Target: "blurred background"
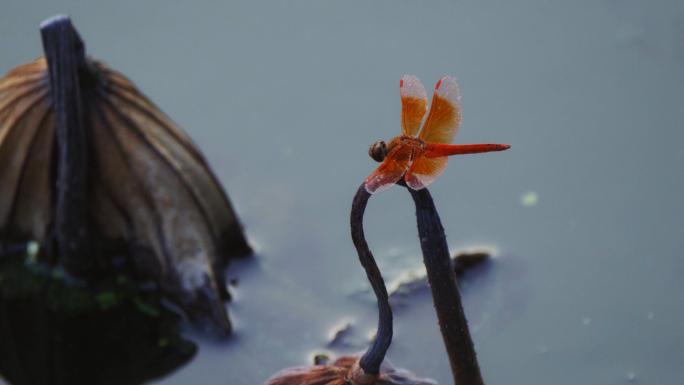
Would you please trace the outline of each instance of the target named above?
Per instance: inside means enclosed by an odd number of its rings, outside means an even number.
[[[465,277],[461,290],[487,384],[681,384],[684,379],[684,148],[684,2],[677,0],[478,1],[472,0],[402,1],[217,1],[207,2],[131,1],[104,2],[4,0],[0,18],[0,69],[3,73],[42,54],[38,23],[57,13],[70,14],[92,54],[125,74],[196,140],[226,188],[258,253],[232,266],[228,276],[237,280],[229,308],[237,330],[228,342],[216,343],[187,332],[202,343],[196,359],[158,384],[258,384],[283,367],[310,364],[312,353],[325,352],[335,355],[363,350],[375,325],[375,305],[349,236],[348,216],[353,192],[376,165],[367,155],[367,146],[377,139],[388,139],[400,132],[398,80],[405,73],[417,75],[429,90],[442,75],[451,74],[460,80],[464,116],[457,143],[498,142],[513,145],[507,152],[455,157],[445,173],[431,188],[453,251],[474,247],[492,247],[496,256],[488,268]],[[422,265],[411,200],[406,192],[396,187],[371,199],[365,225],[369,242],[389,282]],[[395,304],[396,336],[388,357],[395,365],[450,384],[449,366],[427,290],[418,290]],[[343,339],[329,345],[331,329],[351,324]]]

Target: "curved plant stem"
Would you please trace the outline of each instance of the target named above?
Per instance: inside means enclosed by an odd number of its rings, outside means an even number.
[[[484,385],[472,339],[470,334],[453,270],[443,227],[428,189],[414,190],[407,187],[414,201],[416,208],[417,224],[423,257],[438,319],[440,328],[448,355],[455,383],[459,385]]]
[[[361,358],[360,365],[366,374],[377,375],[386,353],[391,343],[393,331],[392,326],[392,313],[385,284],[377,265],[365,239],[363,228],[363,218],[366,206],[370,195],[362,184],[359,188],[353,200],[351,212],[351,235],[361,263],[365,270],[370,283],[377,299],[379,314],[377,333],[374,341]]]

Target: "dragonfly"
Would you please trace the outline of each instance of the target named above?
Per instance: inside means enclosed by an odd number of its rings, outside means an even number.
[[[401,134],[393,138],[389,143],[379,140],[372,144],[369,149],[369,156],[381,164],[366,178],[364,184],[367,192],[372,194],[389,188],[403,177],[407,186],[415,190],[423,189],[436,180],[444,171],[451,155],[480,153],[505,150],[511,147],[506,144],[450,144],[459,129],[461,117],[461,100],[456,79],[450,76],[443,77],[436,83],[429,113],[422,123],[427,110],[427,98],[425,89],[417,77],[405,74],[400,80],[401,112]]]

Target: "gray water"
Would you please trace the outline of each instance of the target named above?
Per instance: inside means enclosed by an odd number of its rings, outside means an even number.
[[[326,351],[337,354],[362,350],[375,321],[375,309],[349,237],[348,212],[356,188],[375,165],[366,154],[368,144],[399,133],[398,80],[403,73],[416,74],[429,89],[440,76],[450,74],[459,77],[465,115],[456,143],[499,142],[513,145],[508,152],[454,158],[444,175],[431,187],[453,250],[476,246],[494,247],[497,256],[489,269],[466,280],[462,293],[487,384],[626,384],[681,385],[684,381],[684,148],[684,2],[677,0],[465,1],[251,1],[198,2],[136,1],[96,2],[3,0],[0,16],[0,72],[40,55],[39,21],[58,12],[71,14],[91,53],[131,77],[147,95],[189,132],[209,160],[231,196],[258,254],[233,266],[228,275],[239,279],[229,309],[237,327],[234,337],[226,343],[203,341],[197,359],[157,384],[258,384],[283,367],[311,363],[311,352]],[[406,192],[394,187],[372,198],[366,218],[368,240],[388,281],[421,264],[411,201]],[[388,357],[396,365],[448,385],[449,367],[428,294],[420,291],[396,309],[396,337]],[[354,325],[347,344],[327,349],[330,329],[349,320]]]

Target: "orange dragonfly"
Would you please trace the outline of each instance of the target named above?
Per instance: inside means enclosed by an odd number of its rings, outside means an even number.
[[[449,155],[467,154],[506,150],[511,146],[504,144],[450,144],[459,127],[461,115],[460,97],[456,79],[447,75],[436,83],[430,111],[419,134],[420,127],[427,109],[427,98],[425,89],[418,79],[411,75],[404,75],[400,81],[400,92],[402,104],[401,122],[402,132],[387,144],[383,141],[377,141],[369,148],[369,155],[375,160],[383,163],[365,179],[365,188],[371,194],[389,188],[403,176],[407,185],[414,190],[425,188],[435,180],[446,169]]]

